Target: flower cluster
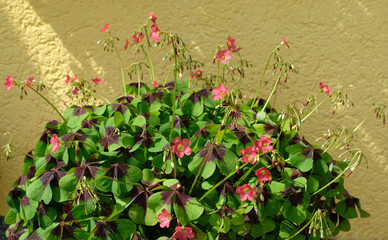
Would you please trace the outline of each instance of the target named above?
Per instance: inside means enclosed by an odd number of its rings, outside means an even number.
[[[126,38],[124,50],[134,46],[136,53],[144,53],[145,59],[126,68],[120,61],[123,80],[123,95],[113,101],[105,100],[106,104],[95,106],[92,101],[97,96],[93,88],[104,83],[99,77],[86,80],[80,77],[67,75],[62,84],[68,88],[67,95],[78,100],[78,105],[69,106],[62,115],[52,102],[44,98],[56,111],[63,121],[54,120],[47,123],[34,149],[26,154],[22,176],[16,181],[7,199],[10,209],[4,221],[10,225],[7,235],[11,239],[21,236],[25,239],[233,239],[290,239],[296,237],[316,239],[315,232],[319,231],[322,238],[328,238],[349,227],[348,218],[369,216],[362,209],[359,200],[345,191],[343,175],[357,167],[363,158],[362,152],[348,148],[349,138],[344,131],[326,138],[326,144],[321,147],[309,143],[299,132],[299,126],[317,109],[316,98],[311,96],[300,109],[289,105],[278,112],[269,102],[290,72],[298,73],[295,66],[280,56],[280,48],[290,47],[285,38],[271,52],[270,59],[274,58],[274,70],[279,72],[268,99],[259,98],[263,81],[259,82],[256,97],[246,102],[239,90],[231,89],[227,82],[234,79],[235,70],[244,78],[244,67],[250,66],[242,57],[236,66],[232,54],[240,55],[241,47],[237,47],[237,41],[229,36],[224,44],[218,46],[214,54],[214,61],[218,60],[217,74],[204,75],[199,68],[204,65],[194,60],[182,39],[175,34],[162,33],[156,23],[157,18],[152,11],[148,19],[132,33],[133,44]],[[157,82],[150,51],[156,45],[169,48],[166,58],[172,62],[172,74]],[[25,93],[30,90],[38,93],[40,83],[31,76],[25,81],[16,81],[8,74],[4,84],[7,91],[15,85]],[[123,47],[116,48],[118,39],[112,35],[113,27],[106,24],[100,31],[105,35],[104,50],[115,50],[119,57]],[[334,92],[321,82],[319,86],[328,101],[345,101],[347,94]],[[350,157],[334,160],[328,153],[344,148]],[[385,120],[384,106],[374,105],[375,115]],[[130,77],[137,75],[137,82],[127,82],[125,69]],[[191,87],[202,81],[206,87],[192,90]],[[151,45],[150,38],[157,43]]]

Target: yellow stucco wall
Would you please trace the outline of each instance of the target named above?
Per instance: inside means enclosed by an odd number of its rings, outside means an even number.
[[[148,17],[149,12],[154,11],[158,18],[159,27],[165,32],[177,32],[186,42],[196,58],[208,64],[208,70],[214,69],[210,52],[217,44],[224,43],[228,34],[237,40],[242,49],[241,54],[254,64],[254,68],[248,69],[243,85],[246,96],[253,96],[257,82],[272,48],[281,41],[281,36],[285,35],[291,45],[291,49],[281,49],[282,53],[290,58],[300,70],[300,74],[291,78],[287,84],[288,89],[282,89],[277,100],[278,107],[291,99],[303,103],[310,91],[317,91],[318,82],[323,81],[334,90],[350,85],[349,93],[355,104],[355,108],[338,112],[333,118],[325,105],[302,129],[302,134],[312,142],[330,127],[337,126],[355,127],[367,115],[371,116],[358,134],[358,144],[369,159],[369,170],[363,164],[347,180],[346,184],[351,194],[361,198],[363,207],[373,215],[369,218],[351,220],[352,228],[351,232],[339,235],[338,239],[388,239],[388,190],[387,186],[388,180],[388,127],[373,119],[371,104],[376,101],[388,104],[388,69],[386,65],[388,58],[388,17],[388,2],[384,0],[368,1],[355,0],[319,1],[233,1],[229,0],[203,1],[182,0],[178,1],[82,1],[40,0],[36,1],[2,0],[0,7],[0,76],[13,75],[15,79],[22,80],[33,75],[61,94],[66,74],[77,75],[86,78],[101,77],[105,83],[98,91],[112,100],[121,93],[121,79],[118,62],[113,54],[104,53],[96,42],[103,37],[99,30],[106,23],[110,23],[110,28],[122,39],[129,38],[138,25]],[[43,101],[31,93],[20,103],[18,91],[7,92],[1,86],[0,97],[0,133],[12,132],[14,144],[26,152],[34,147],[46,122],[59,117]],[[7,213],[6,197],[12,183],[21,173],[23,158],[19,154],[16,160],[0,163],[0,216]],[[157,77],[161,78],[167,73],[166,64],[158,62],[156,66]],[[124,61],[128,64],[133,60],[133,49],[124,53]],[[6,144],[6,138],[1,136],[0,145]],[[155,54],[154,59],[161,59],[163,54]],[[55,101],[55,97],[47,92],[49,99]],[[267,97],[269,92],[267,88],[262,97]],[[65,109],[58,103],[60,110]]]

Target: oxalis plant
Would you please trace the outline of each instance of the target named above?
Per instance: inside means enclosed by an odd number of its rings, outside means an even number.
[[[123,80],[123,95],[113,102],[95,94],[94,88],[103,82],[98,78],[87,80],[68,75],[65,81],[68,87],[67,95],[72,96],[77,104],[67,108],[63,114],[41,93],[46,86],[33,78],[18,82],[11,76],[6,77],[5,86],[8,91],[15,85],[21,90],[21,96],[30,91],[38,94],[55,109],[59,116],[59,121],[54,120],[47,123],[37,145],[25,156],[23,174],[15,183],[7,199],[10,209],[4,220],[10,225],[7,234],[8,239],[254,239],[327,239],[351,228],[348,219],[370,216],[361,207],[359,200],[344,189],[344,176],[349,175],[365,158],[361,150],[354,146],[353,138],[360,125],[353,130],[339,128],[330,130],[315,146],[298,133],[300,126],[325,102],[331,103],[333,113],[339,105],[353,105],[345,90],[331,91],[327,85],[319,83],[317,94],[308,97],[307,102],[299,106],[288,105],[279,111],[270,106],[279,87],[285,85],[290,75],[298,73],[296,67],[280,55],[280,48],[290,47],[284,38],[272,51],[264,70],[257,83],[258,89],[253,99],[245,102],[240,91],[227,88],[228,81],[240,81],[250,63],[240,57],[241,48],[236,46],[237,41],[229,36],[225,44],[214,48],[214,61],[218,73],[206,75],[200,70],[204,64],[194,60],[179,35],[162,32],[157,25],[155,16],[152,12],[149,19],[134,32],[132,44],[126,39],[125,50],[131,45],[137,54],[144,54],[144,60],[125,67],[121,59],[118,47],[119,39],[112,34],[108,24],[100,31],[108,37],[100,43],[107,52],[117,53]],[[173,63],[167,76],[158,82],[152,63],[151,48],[169,49],[164,59]],[[15,146],[9,143],[4,147],[5,158],[12,158]],[[261,88],[272,84],[272,90],[266,99],[259,97]],[[385,121],[384,106],[374,104],[376,115]],[[266,84],[264,80],[266,72],[273,67],[274,81]],[[107,104],[97,106],[92,104],[101,97]],[[144,76],[149,77],[150,86],[143,82]],[[131,83],[125,79],[129,77],[136,79]]]

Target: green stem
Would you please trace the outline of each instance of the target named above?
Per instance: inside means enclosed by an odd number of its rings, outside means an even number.
[[[245,180],[245,179],[258,164],[259,164],[260,160],[258,160],[252,167],[251,166],[247,172],[245,172],[245,173],[234,185],[234,187],[239,186],[241,182]]]
[[[218,187],[224,182],[231,177],[235,175],[237,171],[236,170],[234,171],[229,174],[223,179],[215,185],[204,194],[203,195],[198,201],[201,201],[202,200],[214,190]],[[245,167],[248,163],[246,163],[242,165],[241,168]]]
[[[217,85],[218,85],[219,79],[219,75],[220,65],[220,61],[218,61],[217,73],[216,84]]]
[[[50,87],[48,87],[44,86],[47,88],[49,89],[47,90],[49,90],[63,103],[66,107],[66,104],[64,100]]]
[[[163,85],[165,86],[168,79],[171,73],[174,68],[174,66],[172,66],[165,79]]]
[[[336,181],[345,174],[345,173],[350,167],[353,163],[355,159],[356,156],[361,154],[358,151],[353,157],[351,161],[343,171],[335,178],[327,184],[313,193],[311,196],[313,196],[320,192],[329,186]]]
[[[150,70],[152,74],[151,76],[152,78],[152,82],[155,81],[155,76],[154,71],[152,58],[150,46],[151,46],[149,39],[148,33],[145,27],[145,33],[148,45],[147,43],[148,52],[149,54],[148,53],[149,58]]]
[[[319,108],[319,106],[323,104],[324,103],[325,103],[331,99],[328,99],[320,103],[311,111],[302,119],[301,120],[300,124],[301,123],[302,123],[314,112]],[[293,129],[297,126],[295,125],[294,127],[293,125]]]
[[[11,148],[15,149],[17,151],[22,154],[26,156],[29,156],[31,158],[35,158],[33,156],[29,154],[22,150],[21,150],[13,145],[14,144],[9,144]]]
[[[212,141],[208,151],[205,156],[196,176],[193,183],[191,187],[188,195],[191,195],[193,189],[195,185],[198,180],[202,170],[204,167],[210,154],[211,150],[212,150],[215,143],[217,139],[219,134],[223,128],[224,124],[225,126],[226,121],[223,121],[223,122],[220,127],[220,128],[216,134],[213,140]],[[223,120],[228,119],[230,113],[229,111]]]
[[[29,88],[32,90],[47,102],[58,114],[62,119],[66,122],[65,118],[63,116],[53,104],[45,97],[36,90],[33,88]]]
[[[91,95],[102,99],[108,104],[110,104],[110,101],[108,99],[101,95],[93,93],[91,93]]]
[[[141,69],[140,71],[140,66],[137,67],[139,67],[139,71],[137,72],[138,84],[138,96],[140,96],[140,81],[141,81],[140,77],[140,73]]]
[[[269,57],[267,62],[263,73],[261,78],[259,86],[256,92],[255,96],[251,105],[251,109],[253,107],[254,103],[255,103],[260,91],[264,78],[265,75],[268,68],[269,63],[274,53],[274,52],[273,50]]]
[[[362,125],[369,117],[370,116],[366,116],[360,123],[353,131],[354,132],[356,132]]]
[[[172,136],[174,125],[175,116],[176,100],[178,84],[177,80],[178,78],[177,60],[177,56],[174,54],[174,87],[173,104],[173,109],[172,116],[171,127],[169,137],[169,142],[171,142],[172,138]],[[174,49],[175,49],[176,46],[174,40],[172,44],[172,45]],[[174,51],[175,54],[175,50]]]
[[[116,46],[113,42],[114,41],[112,41],[114,48],[119,60],[121,72],[123,84],[124,97],[125,96],[127,95],[126,87],[125,78],[124,69],[121,57]]]
[[[305,229],[313,220],[316,216],[318,212],[319,211],[316,211],[312,218],[309,220],[310,221],[306,223],[300,230],[290,237],[285,240],[287,240],[291,239],[295,237]]]
[[[278,77],[272,90],[269,97],[268,98],[262,110],[263,111],[264,111],[269,102],[271,98],[275,92],[277,88],[279,82],[282,75],[282,72],[280,72]]]
[[[223,67],[223,73],[221,81],[223,84],[225,81],[225,70],[226,64],[224,64]]]

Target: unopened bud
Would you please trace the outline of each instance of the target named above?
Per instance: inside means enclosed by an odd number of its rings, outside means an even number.
[[[333,116],[335,113],[335,109],[332,113]]]
[[[308,105],[310,101],[308,99],[305,104],[306,107]]]
[[[284,78],[284,83],[288,82],[287,81],[287,77]]]

